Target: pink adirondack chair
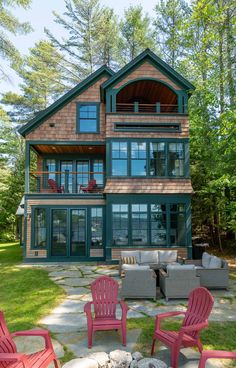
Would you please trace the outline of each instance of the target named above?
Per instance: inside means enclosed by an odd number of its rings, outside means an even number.
[[[51,188],[53,192],[60,193],[64,193],[64,186],[58,186],[55,180],[51,179],[48,179],[48,184],[50,188],[50,190]]]
[[[126,347],[126,320],[128,309],[127,304],[123,301],[118,301],[118,283],[110,277],[106,276],[101,276],[91,283],[91,287],[92,297],[93,301],[86,303],[84,307],[84,311],[87,317],[88,339],[88,348],[92,348],[92,344],[93,332],[99,330],[116,330],[120,329],[122,333],[122,344]],[[120,320],[116,318],[116,310],[117,304],[120,304],[122,312],[122,316]],[[92,312],[92,305],[94,310],[94,317],[93,319]]]
[[[92,181],[91,179],[88,183],[88,185],[89,186],[85,187],[82,185],[80,185],[80,190],[81,190],[86,193],[92,192],[96,185],[96,181],[94,178]]]
[[[232,359],[236,360],[236,352],[219,351],[209,350],[208,351],[204,351],[202,352],[198,368],[205,368],[206,361],[209,359]]]
[[[163,313],[156,316],[156,322],[152,346],[151,355],[153,355],[156,338],[161,341],[171,349],[171,368],[178,368],[178,360],[180,348],[196,346],[201,353],[203,349],[199,334],[200,331],[208,326],[208,318],[214,304],[214,300],[211,294],[207,289],[201,287],[193,290],[189,295],[188,307],[186,312],[175,312]],[[161,329],[161,320],[182,314],[185,316],[179,332],[164,330]]]
[[[12,334],[9,332],[5,321],[3,312],[0,310],[0,368],[46,368],[53,361],[55,368],[58,368],[57,358],[54,352],[52,344],[48,330],[39,330],[19,331]],[[41,336],[45,341],[45,348],[38,352],[30,354],[17,353],[16,345],[13,340],[13,336]]]

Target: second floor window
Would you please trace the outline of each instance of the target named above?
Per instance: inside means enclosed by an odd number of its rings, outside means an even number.
[[[146,174],[146,143],[144,142],[132,142],[131,145],[131,175],[134,176],[145,176]]]
[[[96,103],[90,103],[92,104],[86,103],[78,103],[77,108],[77,132],[80,133],[97,133],[99,130],[99,105]]]
[[[128,147],[127,142],[113,142],[112,145],[112,175],[115,176],[127,176],[128,170]]]

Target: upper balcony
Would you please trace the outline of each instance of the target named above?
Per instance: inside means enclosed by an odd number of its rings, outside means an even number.
[[[113,95],[111,101],[111,112],[118,114],[165,114],[170,115],[187,114],[187,94],[181,90],[176,90],[166,83],[147,79],[141,79],[136,81],[132,81],[120,89],[113,91]]]

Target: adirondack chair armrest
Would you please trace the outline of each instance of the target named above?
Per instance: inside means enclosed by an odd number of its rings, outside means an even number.
[[[158,329],[160,329],[161,320],[167,318],[174,317],[180,315],[185,315],[185,312],[181,311],[177,312],[169,312],[161,313],[156,315],[156,323],[155,330]]]
[[[45,347],[48,349],[52,349],[53,351],[53,348],[49,332],[48,330],[27,330],[23,331],[17,331],[10,335],[13,336],[40,336],[44,338],[45,342]]]
[[[0,361],[7,362],[14,361],[18,361],[22,362],[23,366],[26,368],[30,367],[29,366],[27,359],[27,358],[24,354],[18,353],[0,353]]]
[[[202,358],[206,361],[208,359],[236,359],[236,352],[231,352],[219,350],[206,350],[201,353],[201,360]]]
[[[122,319],[126,318],[128,310],[129,310],[129,308],[127,304],[126,302],[125,304],[125,302],[121,300],[120,302],[119,300],[120,307],[121,305],[122,315]]]
[[[86,313],[87,317],[87,318],[92,320],[92,312],[91,307],[93,304],[93,302],[87,302],[84,306],[84,312]]]
[[[185,326],[181,327],[180,332],[184,333],[189,332],[195,331],[199,331],[208,326],[208,322],[206,321],[201,323],[190,325],[192,326]]]

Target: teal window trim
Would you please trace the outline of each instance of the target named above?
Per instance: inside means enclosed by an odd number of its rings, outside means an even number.
[[[76,105],[76,133],[79,134],[100,134],[100,103],[98,102],[77,102]],[[81,131],[80,126],[80,118],[81,120],[80,114],[80,110],[81,106],[96,106],[96,131]],[[93,120],[95,120],[94,118]]]
[[[189,206],[188,202],[184,201],[179,198],[177,201],[172,199],[173,200],[166,201],[155,196],[154,198],[153,196],[147,201],[140,199],[138,203],[137,200],[133,202],[129,200],[125,201],[124,199],[117,199],[113,204],[113,200],[108,208],[111,213],[110,217],[111,223],[107,225],[110,230],[108,235],[108,239],[110,236],[110,243],[112,248],[133,247],[144,247],[149,245],[162,248],[163,247],[172,248],[179,247],[187,247],[188,245],[189,234],[188,234],[191,229],[188,229],[188,218],[190,215],[189,210]],[[147,205],[147,243],[138,245],[132,243],[132,204],[138,204]],[[114,244],[113,235],[113,219],[112,204],[124,205],[128,205],[128,239],[127,244]],[[151,204],[161,204],[166,206],[166,245],[161,245],[152,241],[151,230]],[[183,243],[179,244],[171,245],[171,214],[173,213],[170,209],[173,204],[184,204],[184,227],[185,225],[184,238]],[[109,213],[108,216],[109,219]],[[191,233],[190,236],[191,239]]]
[[[189,143],[188,141],[176,139],[176,140],[170,139],[172,140],[164,139],[127,139],[129,140],[123,139],[114,139],[116,140],[111,139],[110,142],[109,155],[107,155],[108,159],[107,163],[107,167],[110,167],[110,169],[107,173],[107,177],[118,178],[125,178],[123,177],[132,178],[167,178],[178,179],[189,178],[190,174],[189,161]],[[127,156],[128,163],[127,168],[128,166],[128,171],[126,176],[112,175],[112,159],[113,161],[112,152],[112,142],[127,142],[128,155]],[[138,176],[131,174],[131,163],[132,159],[131,154],[131,143],[139,143],[143,142],[146,143],[146,162],[147,166],[146,171],[146,175]],[[150,174],[151,170],[150,163],[150,143],[161,143],[165,143],[165,175],[161,176],[155,175]],[[183,146],[183,175],[170,175],[169,145],[169,144],[174,143],[176,144],[181,143]]]

